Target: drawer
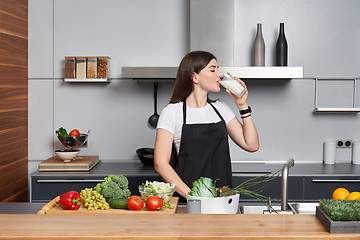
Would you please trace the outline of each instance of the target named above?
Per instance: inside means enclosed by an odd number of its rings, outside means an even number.
[[[75,177],[70,177],[66,178],[62,177],[31,177],[31,194],[30,198],[32,202],[46,202],[51,200],[63,193],[74,190],[79,192],[81,190],[85,188],[93,188],[97,183],[102,182],[104,177],[91,177],[87,178]]]
[[[305,177],[305,185],[304,200],[312,200],[327,199],[332,198],[332,194],[335,189],[341,187],[345,188],[351,192],[354,191],[359,191],[360,181],[360,177],[332,177],[329,176],[325,177]]]
[[[98,183],[102,182],[107,175],[102,177],[101,176],[93,177],[82,177],[70,176],[65,178],[63,177],[31,177],[31,194],[30,198],[32,202],[47,202],[53,199],[63,193],[74,190],[79,192],[85,188],[91,188],[95,187]],[[139,195],[138,187],[142,182],[149,181],[162,181],[161,177],[157,176],[128,176],[124,175],[128,178],[129,184],[129,189],[133,195]]]
[[[263,187],[260,193],[265,196],[273,198],[273,199],[281,201],[281,177],[278,177],[268,182],[256,185],[257,186],[246,188],[249,190],[255,190]],[[292,177],[288,176],[288,201],[303,201],[303,177]],[[254,177],[239,177],[233,176],[233,188],[240,184]],[[240,195],[240,199],[248,201],[248,200],[252,200],[256,201],[257,200],[243,194]]]

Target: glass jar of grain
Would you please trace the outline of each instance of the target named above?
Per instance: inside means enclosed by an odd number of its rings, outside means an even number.
[[[65,78],[70,79],[74,79],[75,77],[75,57],[65,57]]]
[[[87,72],[86,77],[89,79],[93,79],[97,78],[97,57],[87,57]]]
[[[98,73],[98,78],[101,79],[108,79],[109,75],[109,68],[108,60],[109,62],[109,57],[105,56],[106,57],[101,56],[103,57],[98,57],[98,63],[97,67]]]
[[[76,57],[76,79],[86,79],[86,57]]]

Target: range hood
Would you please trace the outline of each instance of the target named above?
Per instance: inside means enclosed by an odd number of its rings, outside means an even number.
[[[229,72],[233,75],[243,79],[284,79],[299,78],[303,78],[303,67],[220,67],[220,72]],[[122,67],[122,78],[143,79],[176,79],[177,67]]]
[[[222,72],[227,71],[240,78],[259,78],[263,79],[270,78],[282,79],[303,78],[303,67],[233,67],[234,51],[234,0],[190,0],[190,51],[201,50],[212,52],[217,58],[220,66],[227,66],[220,69]],[[152,67],[122,67],[122,78],[143,79],[176,79],[177,66],[171,67]],[[216,34],[213,33],[216,28]]]

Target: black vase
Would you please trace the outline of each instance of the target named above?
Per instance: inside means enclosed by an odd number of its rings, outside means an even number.
[[[288,58],[288,47],[285,35],[284,28],[284,23],[280,23],[280,30],[276,46],[276,66],[287,66]]]

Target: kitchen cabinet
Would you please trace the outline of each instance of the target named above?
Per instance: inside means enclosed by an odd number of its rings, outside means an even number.
[[[37,171],[29,175],[31,179],[30,184],[30,202],[47,202],[53,199],[62,193],[73,190],[78,191],[85,188],[91,188],[101,181],[107,176],[111,174],[122,174],[128,178],[130,191],[134,194],[139,194],[138,187],[141,183],[147,180],[154,181],[162,181],[161,177],[156,173],[153,166],[144,166],[140,161],[126,162],[104,162],[100,161],[97,165],[88,172],[41,172]]]
[[[63,193],[74,190],[79,192],[81,189],[94,187],[95,185],[103,180],[103,178],[97,177],[90,177],[86,178],[73,176],[69,177],[53,176],[55,177],[31,177],[31,202],[47,202],[53,199]]]
[[[269,197],[277,201],[281,201],[281,177],[277,177],[269,182],[259,184],[253,187],[247,189],[251,190],[255,190],[263,187],[260,193],[265,196]],[[303,177],[288,177],[288,197],[289,201],[298,201],[303,199]],[[233,176],[233,186],[236,186],[246,181],[256,176],[241,177],[237,176]],[[241,200],[250,201],[257,201],[257,200],[243,194],[241,194],[240,197]]]
[[[47,202],[53,199],[63,193],[74,190],[79,192],[83,189],[88,188],[92,188],[98,183],[102,182],[107,175],[100,176],[76,176],[72,175],[62,176],[36,176],[31,178],[31,202]],[[129,181],[129,189],[133,195],[139,195],[138,186],[147,180],[150,181],[162,181],[161,176],[128,176],[125,174]]]
[[[313,176],[311,177],[305,177],[304,182],[304,200],[309,201],[322,199],[331,198],[333,191],[337,188],[341,187],[345,188],[351,192],[354,191],[359,191],[360,181],[360,177],[358,176],[345,177],[337,176]]]
[[[101,162],[88,172],[42,172],[36,171],[30,175],[30,201],[35,202],[47,202],[64,192],[72,190],[80,191],[81,189],[93,187],[104,179],[108,174],[123,174],[128,178],[130,191],[134,194],[138,194],[138,186],[143,182],[147,180],[152,181],[162,181],[162,179],[155,171],[153,166],[144,166],[139,160],[126,162]],[[360,165],[355,165],[350,163],[346,163],[330,165],[320,163],[312,164],[299,164],[295,163],[294,167],[290,167],[288,181],[288,197],[289,201],[304,201],[318,200],[322,198],[330,198],[334,190],[338,187],[344,187],[351,191],[359,191],[360,179]],[[232,163],[233,177],[233,186],[236,186],[254,177],[275,173],[282,168],[282,164],[250,163]],[[261,194],[281,201],[281,172],[280,175],[271,181],[249,189],[253,190],[263,186]],[[241,194],[241,200],[248,201],[254,201],[256,200]]]

